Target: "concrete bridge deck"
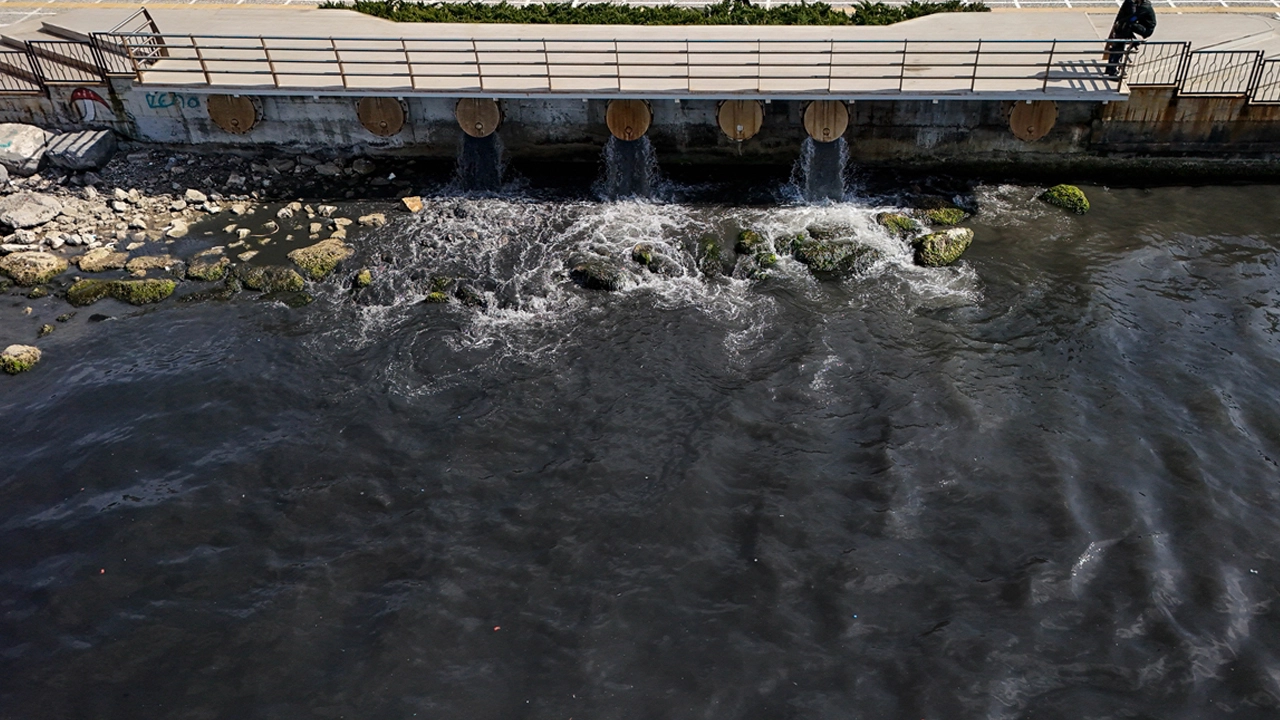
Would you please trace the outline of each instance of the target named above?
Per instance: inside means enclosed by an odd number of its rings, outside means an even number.
[[[889,26],[868,27],[784,26],[587,26],[395,23],[349,11],[307,8],[181,7],[162,5],[152,11],[161,34],[102,36],[135,10],[118,7],[80,9],[4,29],[8,45],[61,39],[86,41],[94,36],[127,50],[136,62],[129,65],[138,85],[191,92],[265,94],[435,95],[457,97],[632,97],[806,99],[837,97],[852,99],[1042,99],[1095,101],[1125,98],[1127,86],[1106,75],[1105,39],[1112,15],[1073,11],[935,15]],[[1228,50],[1271,56],[1280,53],[1280,18],[1258,14],[1164,14],[1160,18],[1159,37],[1180,43],[1144,47],[1130,78],[1171,75],[1190,49],[1216,52],[1197,76],[1205,89],[1230,86],[1244,71]]]

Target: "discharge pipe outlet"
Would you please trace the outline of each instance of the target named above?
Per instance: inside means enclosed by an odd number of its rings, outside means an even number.
[[[642,100],[610,100],[607,106],[606,113],[606,123],[612,135],[620,140],[629,141],[638,140],[646,133],[652,123],[652,111],[648,103]]]
[[[847,130],[849,117],[846,105],[842,101],[818,100],[810,103],[805,109],[803,115],[803,125],[810,138],[818,142],[833,142],[839,139]]]

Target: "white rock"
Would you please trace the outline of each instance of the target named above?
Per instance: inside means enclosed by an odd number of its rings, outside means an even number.
[[[165,236],[171,238],[180,238],[186,236],[189,231],[189,226],[184,220],[176,219],[172,221],[171,226],[165,231]]]
[[[41,225],[51,220],[62,212],[62,204],[51,196],[23,191],[0,199],[0,224],[13,228],[26,228]]]
[[[170,205],[170,209],[175,212],[180,212],[186,210],[189,204],[183,199],[178,199],[173,201]]]
[[[320,216],[328,218],[332,216],[337,210],[336,206],[326,205],[321,205],[316,208],[316,211]]]
[[[188,203],[195,204],[205,203],[209,198],[203,193],[194,189],[187,189],[184,194],[184,198]]]
[[[251,234],[251,230],[247,228],[241,228],[236,231],[236,235],[238,239],[243,240]]]
[[[2,123],[0,127],[0,163],[7,171],[20,176],[30,176],[36,172],[45,153],[48,142],[53,135],[35,126],[16,123]]]
[[[280,219],[288,219],[293,217],[294,212],[291,208],[287,207],[283,207],[276,213],[276,217]]]
[[[114,212],[121,213],[126,212],[129,208],[128,204],[120,200],[116,200],[111,203],[111,207]]]

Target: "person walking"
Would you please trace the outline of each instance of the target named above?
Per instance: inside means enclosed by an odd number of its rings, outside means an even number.
[[[1133,40],[1140,36],[1144,40],[1153,34],[1157,23],[1155,13],[1150,0],[1124,0],[1120,7],[1109,35],[1109,40]],[[1106,74],[1118,77],[1128,42],[1112,42],[1107,45],[1108,56]]]

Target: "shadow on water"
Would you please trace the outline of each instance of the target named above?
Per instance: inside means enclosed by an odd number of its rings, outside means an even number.
[[[504,168],[502,160],[502,144],[497,132],[486,137],[478,138],[464,134],[457,162],[457,175],[463,190],[468,191],[495,192],[501,189],[501,182]]]

